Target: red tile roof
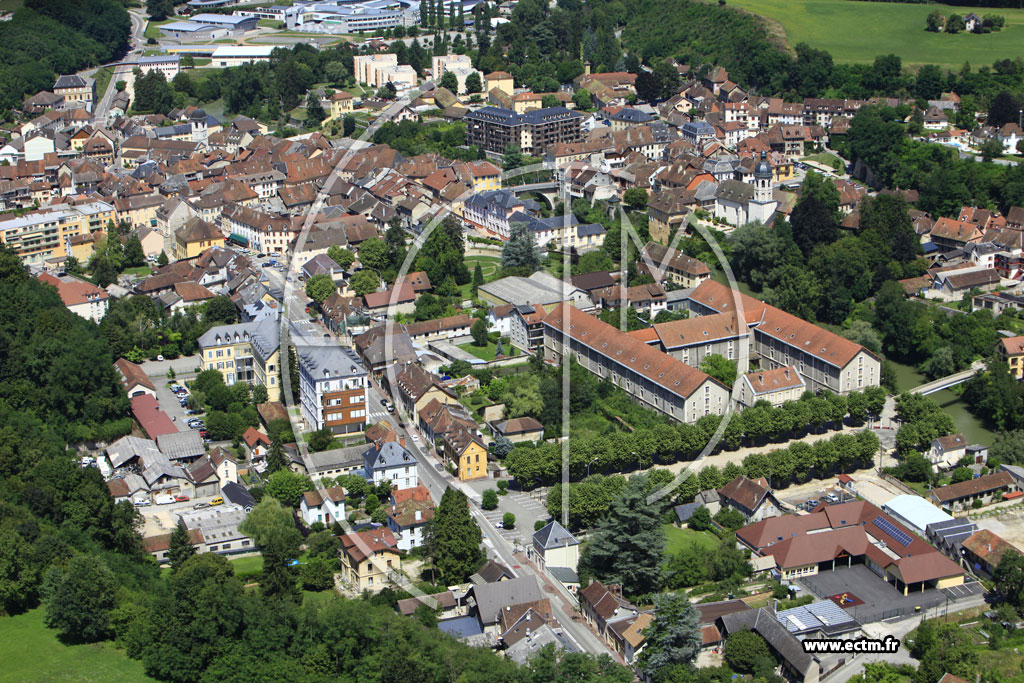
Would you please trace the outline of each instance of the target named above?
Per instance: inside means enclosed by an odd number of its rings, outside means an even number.
[[[134,416],[150,439],[155,439],[158,435],[176,433],[178,429],[174,423],[160,407],[155,397],[149,394],[143,394],[130,399],[131,407]]]
[[[854,556],[866,556],[881,567],[894,566],[902,578],[909,583],[963,575],[963,570],[924,540],[910,532],[877,507],[864,500],[826,506],[809,515],[785,515],[768,518],[737,530],[737,538],[763,556],[772,556],[780,568],[788,569],[831,560],[845,553]],[[874,522],[880,519],[901,533],[899,539]],[[881,542],[887,550],[883,550],[876,542]],[[896,554],[895,560],[889,553]]]
[[[668,391],[684,398],[688,397],[707,381],[716,382],[713,378],[646,344],[642,341],[594,317],[575,309],[569,304],[561,303],[544,318],[544,324],[559,331],[563,329],[563,318],[568,324],[568,333],[571,338],[647,379]]]
[[[355,562],[360,563],[369,557],[384,552],[398,553],[397,542],[392,532],[386,528],[381,528],[354,533],[345,534],[340,537],[343,552],[349,555]]]
[[[940,503],[950,502],[969,496],[983,494],[1001,489],[1014,487],[1014,479],[1007,471],[1001,471],[954,484],[933,489],[930,496]]]
[[[147,388],[155,392],[156,386],[138,364],[136,364],[123,358],[119,358],[114,364],[122,379],[122,384],[126,391],[137,385]]]
[[[43,273],[39,277],[40,281],[55,286],[64,305],[69,307],[75,305],[89,303],[90,301],[107,299],[108,295],[105,291],[90,283],[71,278],[65,280],[59,279],[47,273]]]

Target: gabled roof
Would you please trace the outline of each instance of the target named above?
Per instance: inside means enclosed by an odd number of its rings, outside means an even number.
[[[764,477],[752,481],[744,475],[740,475],[718,490],[721,497],[733,501],[748,510],[755,511],[767,495],[771,492]]]
[[[526,575],[518,578],[473,586],[471,590],[475,598],[480,622],[486,626],[497,623],[501,612],[505,607],[542,599],[544,596],[534,575]]]
[[[1000,471],[954,484],[933,489],[930,496],[940,503],[945,503],[969,496],[983,494],[1005,488],[1010,488],[1014,486],[1014,480],[1010,473],[1005,471]]]
[[[676,395],[687,398],[707,382],[720,383],[704,373],[683,363],[679,360],[647,345],[642,341],[594,317],[573,309],[571,305],[562,303],[551,311],[544,319],[544,325],[553,329],[559,334],[565,326],[570,337]]]
[[[122,379],[122,384],[126,391],[130,391],[133,386],[141,386],[156,392],[156,387],[145,372],[140,365],[134,363],[123,358],[119,358],[114,364]]]

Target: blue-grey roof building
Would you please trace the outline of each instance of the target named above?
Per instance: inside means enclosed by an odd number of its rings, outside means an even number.
[[[418,486],[417,462],[414,456],[397,442],[390,441],[370,448],[364,452],[364,463],[365,477],[372,482],[375,486],[385,481],[391,481],[393,489],[399,490]]]
[[[583,114],[559,106],[532,110],[519,115],[512,110],[488,106],[466,114],[463,119],[466,124],[467,143],[491,152],[504,153],[509,146],[516,147],[526,154],[538,155],[552,145],[560,143],[572,143],[581,141]]]

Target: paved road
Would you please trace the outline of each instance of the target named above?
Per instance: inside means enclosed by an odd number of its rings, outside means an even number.
[[[99,101],[95,106],[93,112],[96,118],[96,126],[105,127],[108,122],[108,117],[113,98],[116,93],[116,84],[120,79],[131,83],[133,69],[145,44],[144,34],[147,20],[139,14],[133,12],[129,12],[132,26],[131,39],[133,50],[124,57],[123,62],[114,68],[113,75],[108,84],[106,92],[102,93]]]
[[[485,535],[484,543],[489,555],[512,569],[520,576],[536,575],[543,591],[549,595],[554,613],[564,629],[581,648],[594,654],[614,654],[584,623],[573,621],[572,617],[575,613],[567,598],[541,573],[514,553],[524,550],[524,542],[532,535],[533,521],[521,525],[517,514],[517,530],[507,531],[497,529],[493,522],[500,518],[501,511],[485,512],[479,506],[479,493],[447,473],[438,471],[436,465],[441,462],[435,455],[429,454],[423,439],[415,428],[406,429],[410,422],[409,417],[396,414],[385,414],[385,419],[402,435],[406,435],[406,447],[417,459],[421,483],[427,486],[435,502],[439,502],[446,488],[452,486],[462,490],[470,499],[472,513]],[[378,406],[382,395],[378,387],[371,385],[370,398],[371,405]],[[505,504],[508,508],[516,504],[516,500],[507,495]],[[523,509],[523,520],[531,520],[531,514]]]

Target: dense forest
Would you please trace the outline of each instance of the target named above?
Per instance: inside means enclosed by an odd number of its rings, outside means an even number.
[[[52,88],[57,75],[72,73],[113,60],[127,49],[131,30],[130,17],[119,0],[26,0],[24,7],[16,11],[10,21],[0,23],[0,105],[6,116],[28,96]]]

